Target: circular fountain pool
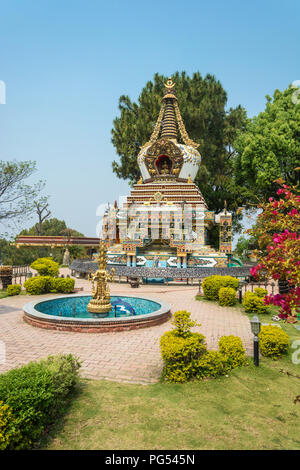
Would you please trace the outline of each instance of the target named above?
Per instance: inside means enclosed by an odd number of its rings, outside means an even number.
[[[161,300],[151,299],[145,297],[125,296],[111,296],[112,309],[104,317],[88,312],[86,308],[91,298],[91,295],[72,295],[46,299],[42,301],[36,301],[28,303],[24,307],[24,320],[31,325],[44,328],[67,331],[92,332],[97,332],[118,331],[146,327],[159,324],[167,320],[170,316],[170,306]]]

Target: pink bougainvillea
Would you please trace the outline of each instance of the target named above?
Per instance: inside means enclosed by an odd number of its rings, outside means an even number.
[[[256,226],[248,232],[257,237],[260,249],[259,255],[260,263],[250,270],[252,276],[258,279],[261,274],[267,274],[275,280],[284,280],[288,281],[290,289],[288,293],[284,294],[269,295],[265,299],[265,303],[280,306],[280,315],[283,319],[290,315],[294,315],[300,311],[300,221],[300,197],[297,193],[296,188],[291,188],[285,184],[281,184],[281,188],[276,192],[279,197],[279,201],[269,197],[269,202],[258,206],[264,210],[259,216]]]

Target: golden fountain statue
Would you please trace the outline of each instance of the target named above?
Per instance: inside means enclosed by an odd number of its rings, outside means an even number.
[[[87,307],[87,310],[92,313],[99,314],[104,314],[109,312],[112,308],[110,301],[110,292],[108,282],[113,280],[114,273],[114,269],[113,267],[110,274],[106,268],[107,264],[106,249],[105,242],[100,240],[99,246],[99,250],[98,263],[99,269],[95,273],[89,272],[88,280],[92,282],[92,298]]]

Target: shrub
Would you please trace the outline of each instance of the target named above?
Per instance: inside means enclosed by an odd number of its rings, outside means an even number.
[[[195,366],[196,370],[196,375],[195,373],[196,378],[212,377],[216,377],[220,375],[224,375],[230,371],[230,365],[228,364],[227,357],[221,353],[217,351],[205,351],[207,352],[200,357]]]
[[[178,311],[174,313],[172,323],[176,328],[162,335],[160,342],[161,352],[165,365],[164,374],[165,372],[165,379],[174,382],[184,382],[195,376],[195,365],[200,356],[206,352],[205,337],[199,333],[192,333],[190,328],[196,325],[196,322],[191,320],[190,317],[191,313],[186,311]]]
[[[259,334],[260,346],[261,355],[275,358],[279,357],[283,354],[287,352],[289,344],[289,335],[280,328],[276,326],[270,325],[266,326],[262,326],[261,331]]]
[[[32,295],[37,295],[51,292],[52,293],[70,293],[74,291],[75,280],[70,278],[57,278],[49,276],[38,276],[29,279],[23,284],[27,292]]]
[[[21,285],[19,284],[11,284],[7,286],[6,291],[7,292],[9,296],[19,295],[21,291]]]
[[[176,334],[179,336],[185,337],[189,335],[191,332],[191,327],[196,326],[197,326],[197,322],[190,319],[190,317],[191,313],[185,310],[181,311],[179,311],[175,312],[173,318],[171,322],[175,327]]]
[[[164,364],[164,378],[171,382],[184,382],[194,378],[215,377],[219,375],[224,375],[234,367],[244,364],[245,360],[245,352],[240,338],[233,336],[224,337],[220,338],[220,351],[208,351],[206,347],[205,337],[199,333],[194,333],[190,331],[191,327],[196,325],[196,322],[190,320],[190,313],[185,311],[179,311],[174,314],[173,324],[177,328],[163,334],[160,340],[160,345],[162,357]]]
[[[257,288],[254,289],[254,291],[255,295],[256,295],[261,298],[263,298],[268,295],[268,291],[266,289],[257,287]]]
[[[161,352],[165,365],[165,371],[164,371],[166,380],[174,382],[184,382],[196,375],[196,364],[200,356],[206,353],[205,337],[198,333],[190,333],[190,335],[186,337],[177,336],[175,329],[162,335],[160,342]]]
[[[239,337],[232,335],[227,336],[222,336],[219,340],[219,352],[224,355],[227,359],[227,361],[231,368],[239,367],[245,364],[246,360],[246,352],[243,346],[241,339]]]
[[[0,400],[6,404],[9,408],[4,412],[7,420],[7,414],[11,412],[14,417],[13,427],[15,431],[14,439],[10,441],[9,436],[9,432],[5,430],[4,442],[7,442],[7,449],[23,449],[30,448],[39,437],[46,427],[53,423],[59,414],[65,410],[67,396],[77,382],[78,374],[78,370],[80,366],[78,360],[70,355],[51,356],[39,362],[32,362],[27,365],[0,375]]]
[[[230,287],[221,287],[218,294],[219,298],[219,304],[222,306],[230,306],[235,304],[236,300],[236,290]]]
[[[37,295],[46,293],[50,292],[51,284],[52,279],[51,276],[39,276],[28,279],[26,282],[25,280],[24,286],[27,292],[28,293],[32,295]]]
[[[268,308],[265,304],[262,298],[255,294],[256,293],[249,292],[245,292],[242,304],[244,308],[247,313],[252,313],[263,314],[268,312]]]
[[[4,450],[10,447],[14,447],[15,443],[19,441],[21,436],[19,431],[16,425],[16,421],[11,408],[7,405],[0,401],[0,450]]]
[[[74,291],[75,281],[74,279],[68,278],[53,278],[52,280],[51,278],[50,288],[50,292],[53,293],[55,292],[60,293],[70,293]]]
[[[58,274],[59,270],[59,264],[56,262],[51,258],[43,257],[45,258],[39,258],[33,262],[30,266],[31,268],[36,270],[39,274],[41,276],[55,276]]]
[[[205,297],[210,300],[218,301],[219,297],[218,295],[221,287],[230,287],[233,289],[237,290],[239,283],[238,279],[234,278],[235,277],[227,276],[213,275],[203,279],[202,285]]]

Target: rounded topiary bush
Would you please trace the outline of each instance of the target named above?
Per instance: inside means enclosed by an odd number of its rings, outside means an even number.
[[[280,327],[271,325],[265,325],[267,326],[262,326],[261,331],[259,334],[259,343],[261,354],[268,357],[277,358],[283,354],[287,353],[289,345],[289,337],[287,333],[283,331]]]
[[[219,298],[219,304],[222,306],[231,306],[235,304],[236,300],[236,290],[230,287],[221,287],[218,294]]]
[[[162,358],[165,364],[165,369],[164,371],[165,379],[172,382],[184,382],[190,379],[196,375],[197,367],[197,361],[206,351],[205,337],[199,333],[192,333],[188,336],[183,337],[176,334],[176,329],[163,334],[160,341],[160,345]]]
[[[7,286],[6,291],[7,292],[9,296],[19,295],[21,292],[21,285],[19,284],[11,284]]]
[[[257,288],[254,289],[254,291],[255,295],[256,295],[261,298],[263,298],[267,296],[268,295],[268,291],[266,289],[257,287]]]
[[[238,279],[230,276],[213,275],[203,279],[202,283],[202,287],[204,292],[204,296],[208,299],[218,301],[219,299],[219,291],[221,287],[229,287],[237,291],[239,283]]]
[[[24,287],[29,294],[34,295],[38,295],[50,292],[51,279],[53,279],[49,276],[39,276],[28,279],[24,284]]]
[[[59,278],[48,276],[39,276],[28,279],[24,284],[27,293],[33,295],[38,295],[48,293],[72,293],[74,290],[75,280],[71,278]]]
[[[246,361],[246,352],[241,339],[239,337],[232,335],[227,336],[222,336],[219,340],[219,352],[226,356],[228,362],[232,368],[238,367],[244,365]]]
[[[30,266],[31,268],[36,270],[41,276],[57,276],[57,275],[59,271],[59,264],[56,262],[50,257],[45,257],[43,258],[39,258],[34,261]]]
[[[184,382],[196,376],[196,365],[197,361],[206,351],[206,347],[205,338],[202,334],[191,332],[191,328],[197,325],[196,321],[190,319],[191,313],[184,310],[182,311],[174,312],[172,323],[175,327],[172,331],[167,332],[163,334],[160,340],[161,355],[164,362],[164,378],[169,381],[174,382]]]
[[[74,279],[68,278],[53,278],[50,283],[50,292],[53,293],[71,293],[74,291],[75,281]]]
[[[196,378],[200,378],[211,377],[215,378],[216,377],[227,374],[230,370],[230,366],[228,362],[227,357],[221,353],[217,351],[211,351],[207,350],[206,353],[201,356],[197,361],[195,369],[196,369],[196,375],[195,373]]]
[[[249,313],[264,314],[268,312],[268,308],[261,297],[260,297],[253,292],[246,292],[244,295],[242,304],[245,310],[245,312]]]

